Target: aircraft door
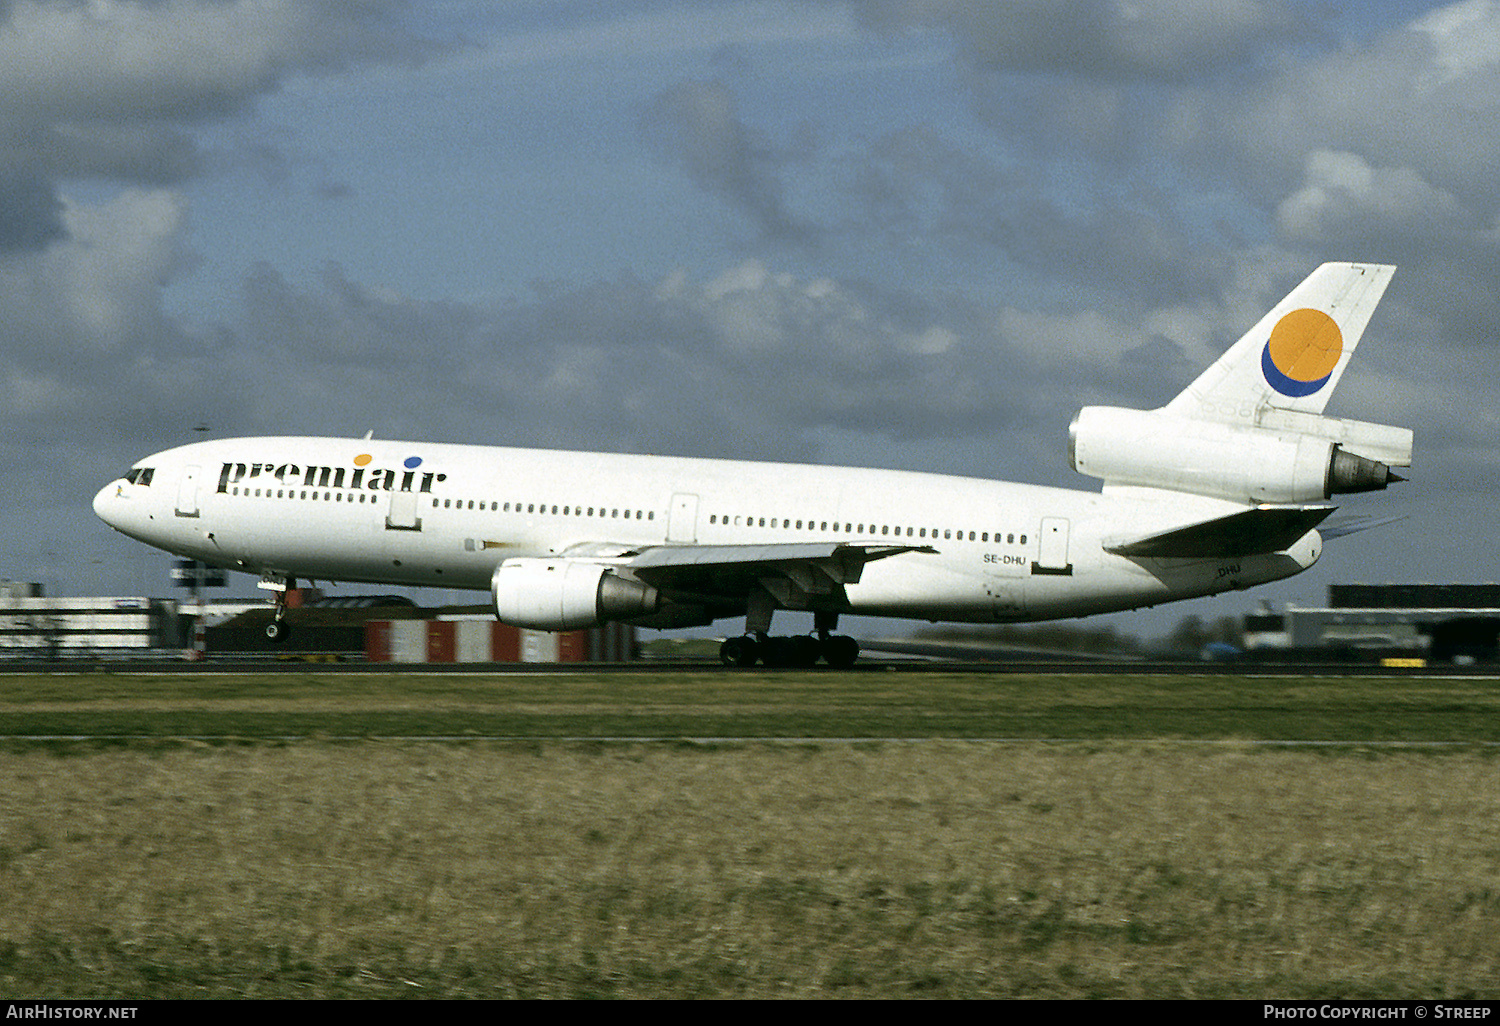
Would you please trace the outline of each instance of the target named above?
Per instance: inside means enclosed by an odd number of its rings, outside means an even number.
[[[1056,517],[1045,517],[1041,522],[1038,559],[1031,565],[1032,574],[1071,575],[1073,571],[1072,564],[1068,561],[1069,529],[1069,519]]]
[[[696,541],[696,517],[699,497],[695,494],[680,493],[673,495],[668,524],[667,543],[692,543]]]
[[[422,519],[417,515],[418,495],[412,492],[392,492],[390,506],[385,522],[385,530],[422,531]]]
[[[198,500],[198,482],[201,469],[197,466],[186,466],[180,481],[175,513],[179,517],[188,517],[195,518],[200,516]]]

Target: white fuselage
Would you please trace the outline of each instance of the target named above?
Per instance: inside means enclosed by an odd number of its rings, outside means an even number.
[[[286,437],[226,439],[183,446],[143,459],[129,477],[106,485],[93,502],[99,516],[120,532],[166,551],[233,569],[276,576],[485,590],[500,562],[518,557],[573,556],[606,560],[649,547],[770,545],[814,541],[923,547],[871,562],[846,590],[850,614],[981,622],[1049,619],[1139,607],[1260,584],[1295,574],[1317,561],[1322,541],[1313,530],[1282,553],[1223,559],[1127,558],[1105,552],[1102,543],[1123,533],[1164,529],[1245,508],[1225,501],[1146,489],[1119,488],[1093,493],[905,471],[367,440]]]

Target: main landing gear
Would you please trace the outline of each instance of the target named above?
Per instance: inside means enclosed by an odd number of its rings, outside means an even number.
[[[725,640],[720,647],[720,660],[727,666],[749,667],[759,661],[768,667],[792,667],[811,668],[821,660],[833,668],[847,668],[855,662],[859,654],[859,644],[852,637],[830,634],[837,625],[837,613],[815,613],[816,636],[769,637],[765,629]]]

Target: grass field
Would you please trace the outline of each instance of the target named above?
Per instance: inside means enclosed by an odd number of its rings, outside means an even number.
[[[1367,741],[1500,741],[1500,686],[1485,678],[1060,674],[881,673],[674,671],[658,669],[634,673],[495,675],[321,673],[271,674],[0,676],[0,736],[79,735],[286,737],[766,738],[841,737],[922,738],[1153,739],[1168,738]]]
[[[1500,998],[1500,962],[1490,932],[1500,909],[1500,766],[1487,742],[1496,739],[1496,685],[1482,680],[800,674],[653,674],[516,677],[360,676],[0,678],[0,734],[134,735],[128,739],[0,741],[0,991],[11,997],[756,997],[760,996]],[[714,743],[562,740],[625,736],[766,738]],[[1251,744],[1254,739],[1346,741],[1325,747]],[[472,732],[532,740],[411,740]]]

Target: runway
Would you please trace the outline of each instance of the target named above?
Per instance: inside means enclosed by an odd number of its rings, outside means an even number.
[[[0,675],[117,673],[138,674],[349,673],[511,676],[658,673],[668,675],[687,673],[721,673],[730,678],[743,673],[850,675],[879,674],[929,675],[933,674],[1012,675],[1056,674],[1104,676],[1182,674],[1222,677],[1286,677],[1291,676],[1500,678],[1500,666],[1482,663],[1469,665],[1435,664],[1422,667],[1391,667],[1373,663],[1158,660],[1138,660],[1013,657],[1000,650],[954,658],[950,649],[914,644],[873,650],[848,669],[729,668],[714,660],[648,659],[619,663],[422,663],[367,662],[360,653],[272,656],[249,654],[191,660],[180,657],[122,658],[108,656],[62,660],[0,660]]]

